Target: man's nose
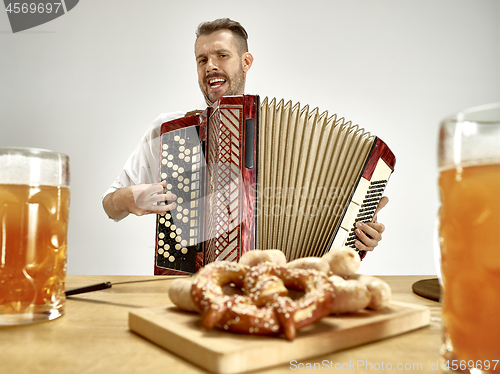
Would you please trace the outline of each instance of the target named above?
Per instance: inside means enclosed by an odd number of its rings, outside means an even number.
[[[215,59],[209,58],[206,66],[207,72],[217,71],[218,70],[218,66],[214,60]]]

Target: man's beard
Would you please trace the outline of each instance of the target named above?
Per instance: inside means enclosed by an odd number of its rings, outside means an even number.
[[[210,98],[208,92],[208,87],[205,93],[206,83],[208,80],[216,77],[220,77],[225,79],[229,86],[226,92],[224,92],[223,96],[240,95],[244,94],[245,80],[244,72],[241,68],[238,73],[231,77],[224,74],[220,74],[216,73],[208,75],[200,86],[202,92],[205,98],[206,103],[210,106],[218,100],[221,96]]]

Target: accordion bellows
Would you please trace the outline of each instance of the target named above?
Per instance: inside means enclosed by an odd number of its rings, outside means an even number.
[[[237,261],[244,252],[254,249],[280,249],[285,253],[288,261],[305,256],[321,256],[333,246],[346,245],[354,247],[354,225],[356,221],[370,222],[395,165],[395,157],[385,143],[375,136],[335,115],[289,102],[264,99],[261,103],[258,96],[244,95],[222,98],[200,115],[187,117],[162,124],[161,135],[160,180],[167,180],[167,190],[179,197],[177,210],[157,217],[155,274],[193,273],[206,263],[219,260]]]

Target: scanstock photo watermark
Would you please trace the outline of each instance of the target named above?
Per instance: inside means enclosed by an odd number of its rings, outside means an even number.
[[[417,363],[405,362],[393,363],[381,361],[379,362],[374,362],[366,360],[350,360],[347,362],[335,362],[327,360],[324,360],[320,362],[310,363],[311,362],[304,363],[293,360],[290,363],[290,370],[295,371],[355,371],[362,370],[371,372],[390,371],[404,371],[413,373],[418,372],[424,372],[428,373],[434,371],[440,371],[439,360]]]
[[[33,28],[45,23],[49,22],[59,17],[64,15],[75,7],[80,0],[68,0],[24,1],[14,1],[4,0],[5,10],[7,13],[11,28],[13,33]]]

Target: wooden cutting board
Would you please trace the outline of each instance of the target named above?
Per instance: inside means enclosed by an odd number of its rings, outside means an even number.
[[[238,373],[286,363],[292,360],[301,360],[326,354],[400,334],[428,325],[430,321],[430,310],[426,307],[393,301],[388,308],[378,311],[365,310],[340,317],[327,317],[312,325],[298,331],[296,339],[291,342],[282,337],[266,337],[234,334],[218,330],[206,331],[200,327],[200,318],[198,314],[182,311],[173,305],[137,310],[129,312],[129,329],[162,347],[205,369],[215,373]]]

